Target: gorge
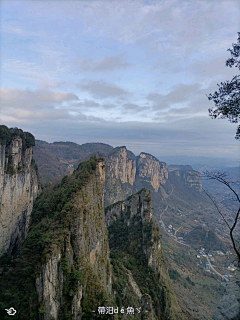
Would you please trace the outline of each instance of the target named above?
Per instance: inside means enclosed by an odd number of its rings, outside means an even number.
[[[171,261],[171,269],[176,256],[163,250],[162,234],[165,230],[159,228],[160,213],[166,212],[165,222],[177,224],[183,212],[190,212],[185,223],[194,230],[206,216],[202,215],[201,210],[206,210],[206,205],[199,209],[203,202],[208,203],[202,191],[201,174],[190,167],[168,166],[153,156],[143,152],[136,156],[124,146],[115,148],[105,144],[91,143],[80,146],[76,144],[60,142],[51,144],[36,141],[32,135],[17,128],[10,129],[0,125],[1,141],[0,223],[1,254],[0,263],[0,286],[5,289],[0,291],[0,319],[8,319],[5,310],[13,305],[17,310],[16,319],[39,319],[43,320],[62,319],[104,319],[108,318],[127,319],[127,307],[133,307],[135,319],[201,319],[201,308],[196,313],[196,307],[186,293],[184,287],[180,286],[181,296],[175,284],[170,278],[168,268],[168,262]],[[47,170],[54,172],[51,176],[57,178],[53,181],[49,181],[45,171],[48,162]],[[219,305],[217,313],[226,309]],[[116,314],[110,314],[109,310],[117,310]],[[225,305],[228,298],[223,299],[221,303]],[[193,219],[197,212],[199,221]],[[67,171],[69,166],[73,167],[72,172]]]

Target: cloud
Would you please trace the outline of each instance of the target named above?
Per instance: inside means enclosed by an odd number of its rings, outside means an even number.
[[[82,110],[86,110],[93,109],[91,110],[108,109],[115,109],[117,106],[113,104],[109,103],[99,103],[93,100],[85,99],[71,105],[71,108],[82,109]]]
[[[162,110],[169,111],[171,106],[173,106],[176,104],[190,104],[194,99],[196,102],[196,98],[200,98],[200,99],[204,98],[204,94],[200,84],[198,83],[194,83],[192,84],[179,84],[172,87],[170,92],[167,94],[162,94],[155,92],[149,93],[146,97],[147,101],[148,101],[152,102],[152,106],[154,110]]]
[[[108,98],[123,98],[129,96],[130,94],[128,91],[114,84],[107,82],[103,80],[92,80],[84,79],[86,80],[82,80],[78,87],[83,90],[88,92],[89,93],[95,98],[103,99]]]
[[[54,126],[57,126],[59,121],[66,123],[71,126],[71,123],[88,122],[86,123],[105,122],[103,118],[85,114],[75,107],[79,102],[78,96],[72,93],[66,93],[47,90],[37,90],[33,91],[29,90],[7,89],[0,88],[0,104],[1,102],[0,117],[1,123],[6,123],[10,126],[14,126],[24,124],[39,124],[50,123]],[[85,100],[85,105],[93,106],[95,101]]]
[[[29,46],[27,51],[30,55],[33,55],[38,57],[32,61],[22,59],[18,59],[14,58],[3,60],[2,65],[2,69],[8,73],[13,74],[19,78],[30,82],[35,83],[39,86],[44,87],[57,87],[61,83],[60,76],[63,74],[69,73],[70,69],[70,65],[67,59],[61,51],[53,50],[50,49],[46,46],[36,44]]]
[[[123,113],[132,113],[134,114],[143,112],[150,109],[150,107],[143,107],[133,103],[127,103],[123,104],[121,108],[123,111]]]
[[[194,95],[197,90],[201,87],[201,84],[197,83],[189,84],[184,84],[180,83],[180,84],[173,86],[168,94],[164,95],[156,93],[152,93],[148,94],[146,98],[154,102],[158,102],[162,101],[163,97],[167,99],[170,102],[180,102],[186,100],[190,96]]]
[[[131,66],[131,64],[124,61],[123,54],[118,54],[120,55],[110,57],[106,56],[102,60],[98,61],[96,61],[92,59],[85,59],[80,61],[79,68],[80,71],[102,72],[104,72],[113,71],[121,69],[125,69]],[[72,64],[78,64],[79,59],[75,59]]]
[[[9,4],[6,0],[3,5],[5,20],[3,24],[6,48],[2,55],[2,70],[5,87],[12,86],[23,88],[27,86],[33,88],[40,86],[46,90],[1,89],[1,121],[12,126],[19,124],[23,129],[37,134],[38,138],[48,140],[71,140],[80,143],[92,141],[106,142],[115,145],[128,145],[129,149],[137,153],[145,151],[160,157],[164,154],[211,154],[215,157],[223,155],[237,157],[239,145],[235,143],[234,137],[236,126],[223,120],[210,120],[207,109],[212,106],[205,95],[216,90],[219,79],[223,81],[237,69],[224,67],[225,60],[230,54],[226,51],[237,38],[236,25],[240,18],[240,1],[197,1],[106,1],[59,1],[57,7],[55,1],[28,1]],[[80,79],[79,72],[91,72],[91,79],[83,79],[78,85],[77,95],[73,88]],[[131,65],[128,61],[134,61],[134,72],[130,69]]]
[[[117,122],[112,121],[91,123],[82,121],[80,127],[77,121],[71,123],[71,126],[64,122],[53,123],[48,129],[48,134],[45,140],[50,141],[73,141],[78,143],[93,142],[103,142],[115,146],[126,145],[128,149],[132,151],[137,155],[142,151],[147,152],[157,157],[164,162],[165,156],[206,156],[216,158],[216,155],[230,159],[232,158],[237,159],[236,149],[239,143],[234,138],[234,126],[226,121],[222,121],[218,120],[214,121],[209,118],[203,118],[191,121],[187,126],[185,120],[180,120],[174,123],[170,123],[166,124],[162,123]],[[41,126],[32,128],[34,133],[38,133],[37,138],[42,139],[45,133],[43,129],[45,122]]]
[[[199,119],[202,117],[208,118],[208,109],[212,106],[212,102],[209,102],[206,95],[210,93],[215,91],[217,87],[215,80],[210,80],[207,86],[203,85],[199,83],[187,84],[180,84],[176,85],[171,88],[169,93],[165,94],[161,94],[157,92],[151,92],[145,97],[147,101],[151,103],[152,111],[152,121],[157,122],[167,122],[165,123],[175,122],[181,119],[185,119],[187,124],[189,125],[189,119]]]
[[[95,109],[98,108],[96,109],[100,108],[100,104],[96,102],[93,100],[86,99],[82,101],[75,104],[74,103],[74,107],[91,108]]]
[[[52,104],[60,104],[64,102],[70,101],[74,101],[79,100],[78,96],[76,94],[59,92],[47,90],[36,90],[34,91],[30,90],[10,89],[6,89],[0,88],[0,99],[2,107],[8,107],[12,106],[13,107],[19,105],[25,108],[30,108],[43,105]]]
[[[102,118],[91,115],[86,115],[75,107],[75,104],[81,103],[86,106],[93,109],[98,107],[102,108],[102,105],[86,99],[82,101],[72,100],[71,93],[43,93],[41,106],[33,104],[34,100],[34,92],[31,93],[31,99],[22,100],[26,93],[24,90],[1,89],[1,100],[2,96],[5,102],[1,104],[0,116],[1,122],[11,127],[18,126],[24,130],[34,133],[37,139],[43,139],[47,141],[74,141],[78,143],[93,142],[104,142],[114,146],[125,145],[138,155],[141,151],[151,153],[164,161],[164,156],[169,155],[175,156],[184,155],[198,156],[202,155],[215,157],[220,155],[232,158],[236,158],[236,145],[239,143],[234,140],[235,126],[224,120],[218,120],[214,121],[207,117],[200,116],[193,118],[189,122],[186,118],[182,119],[179,115],[165,123],[161,123],[129,121],[123,121],[119,122],[122,118],[110,121],[106,121]],[[125,103],[121,108],[131,110],[134,114],[143,107],[133,103]],[[187,109],[178,110],[173,108],[169,112],[187,114]],[[68,106],[61,107],[63,103],[69,103]],[[40,97],[39,90],[35,95]],[[170,113],[166,116],[170,117]]]
[[[28,81],[32,83],[36,83],[43,86],[50,86],[52,87],[57,86],[58,81],[57,76],[55,71],[46,70],[43,66],[35,62],[22,61],[17,59],[8,59],[3,63],[2,68],[4,70],[9,74],[9,73],[13,73],[20,79]]]
[[[228,77],[232,78],[231,77],[235,75],[236,75],[237,71],[235,68],[230,68],[225,66],[225,62],[229,56],[229,55],[226,51],[225,55],[223,54],[216,58],[215,57],[211,59],[202,61],[197,61],[194,63],[189,65],[187,70],[194,74],[195,74],[199,77],[209,78],[213,79],[214,78],[225,79]],[[225,48],[230,47],[229,44]]]
[[[209,1],[205,0],[192,2],[188,1],[171,1],[151,2],[146,5],[141,1],[113,1],[108,3],[94,2],[85,5],[77,4],[74,9],[75,15],[80,17],[87,27],[88,26],[87,32],[95,32],[102,36],[106,36],[124,43],[150,43],[156,51],[161,51],[171,47],[175,49],[174,55],[180,50],[186,53],[196,49],[196,45],[203,50],[211,50],[216,51],[225,39],[223,29],[229,26],[227,17],[235,19],[239,19],[239,3],[236,1]],[[219,33],[215,32],[215,39],[211,38],[213,30]],[[235,30],[234,23],[231,30]],[[217,40],[221,39],[221,43]],[[208,47],[211,43],[211,48]]]
[[[201,1],[163,1],[159,2],[155,1],[138,1],[72,1],[71,4],[64,2],[59,2],[57,8],[54,2],[33,2],[24,7],[24,15],[29,19],[32,15],[33,9],[39,17],[55,21],[59,15],[64,13],[67,22],[69,17],[80,20],[84,23],[84,30],[86,34],[95,34],[96,36],[107,37],[125,43],[143,43],[146,41],[151,42],[156,48],[160,49],[173,44],[179,48],[184,48],[187,44],[194,49],[194,44],[200,44],[202,40],[210,43],[212,32],[214,30],[216,44],[217,40],[217,31],[222,30],[229,26],[228,22],[239,19],[239,2],[222,0],[214,1],[203,0]],[[234,22],[231,24],[231,30],[235,30]]]

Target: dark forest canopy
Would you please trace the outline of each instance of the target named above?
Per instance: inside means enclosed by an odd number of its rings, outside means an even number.
[[[4,125],[0,125],[0,142],[3,144],[9,145],[11,142],[15,137],[19,137],[22,139],[22,143],[23,149],[29,148],[30,147],[35,146],[35,138],[32,134],[28,132],[24,132],[23,130],[16,128],[18,127],[12,128],[8,128],[8,127]]]
[[[216,91],[212,94],[210,94],[206,97],[214,102],[215,106],[209,109],[209,115],[214,119],[218,118],[219,119],[223,119],[227,118],[230,122],[235,123],[239,123],[240,119],[240,75],[235,75],[231,81],[225,81],[218,85],[218,91]],[[231,58],[227,59],[226,66],[230,67],[234,66],[240,70],[240,32],[238,32],[238,36],[237,43],[232,43],[232,49],[227,49],[231,54]],[[235,138],[240,141],[240,127],[238,125]]]

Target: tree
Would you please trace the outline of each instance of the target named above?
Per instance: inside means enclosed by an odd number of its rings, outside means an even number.
[[[237,212],[235,215],[232,225],[229,223],[224,215],[221,211],[216,202],[213,198],[207,191],[203,189],[203,190],[211,200],[215,206],[217,210],[223,219],[229,230],[231,241],[238,260],[238,265],[240,265],[240,247],[236,240],[234,236],[234,230],[235,232],[237,226],[240,221],[240,196],[236,190],[237,189],[232,186],[235,185],[233,184],[238,185],[239,183],[233,181],[229,181],[228,176],[226,172],[212,172],[206,171],[205,170],[204,175],[207,179],[214,180],[215,180],[223,184],[230,190],[233,195],[233,200],[237,201],[239,205],[238,206]]]
[[[219,89],[212,94],[207,95],[208,99],[213,101],[216,105],[213,107],[208,109],[210,117],[216,120],[216,118],[221,119],[227,118],[230,122],[234,123],[238,123],[240,120],[240,75],[235,75],[231,81],[225,81],[218,85]],[[238,32],[238,36],[237,43],[232,43],[232,50],[230,47],[228,50],[231,54],[231,58],[226,60],[226,66],[232,67],[233,66],[237,67],[240,71],[240,32]],[[237,128],[235,139],[240,140],[240,124]]]

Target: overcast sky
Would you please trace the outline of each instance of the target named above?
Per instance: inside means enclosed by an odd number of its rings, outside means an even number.
[[[227,50],[237,39],[237,33],[240,29],[240,1],[224,0],[208,1],[112,1],[108,0],[96,1],[3,1],[0,4],[1,15],[0,92],[1,97],[0,122],[10,127],[18,127],[33,133],[36,138],[50,142],[57,141],[72,141],[80,144],[88,142],[103,142],[115,146],[125,145],[137,155],[142,151],[150,153],[165,161],[169,157],[178,156],[225,158],[236,160],[240,158],[240,143],[234,139],[237,124],[231,124],[226,120],[212,120],[208,115],[208,108],[213,107],[213,102],[209,101],[205,95],[217,90],[217,83],[231,78],[238,73],[238,69],[225,67],[225,60],[230,56]]]

